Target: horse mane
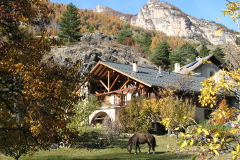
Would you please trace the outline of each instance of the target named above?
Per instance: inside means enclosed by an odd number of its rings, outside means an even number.
[[[127,145],[129,146],[130,145],[133,143],[133,138],[135,138],[136,134],[132,135],[134,136],[131,136],[129,140]]]

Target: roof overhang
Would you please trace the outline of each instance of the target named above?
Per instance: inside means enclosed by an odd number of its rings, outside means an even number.
[[[142,81],[134,77],[119,70],[104,63],[100,61],[93,67],[94,68],[90,71],[90,75],[94,75],[100,77],[105,77],[108,73],[106,72],[110,69],[127,77],[140,83],[145,85],[149,87],[152,87],[152,85]]]

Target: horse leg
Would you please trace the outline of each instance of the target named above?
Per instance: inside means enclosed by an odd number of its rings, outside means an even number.
[[[139,153],[141,153],[140,148],[139,142],[138,145]]]
[[[147,154],[151,154],[150,153],[151,148],[153,150],[153,154],[155,154],[155,148],[152,144],[148,142],[148,144],[149,150]]]
[[[153,154],[155,154],[155,147],[151,142],[151,147],[153,151]],[[150,147],[149,149],[149,154],[150,152]]]
[[[155,147],[152,146],[153,154],[155,154]]]
[[[137,154],[138,143],[136,143],[135,146],[135,154]]]
[[[148,145],[149,149],[147,154],[149,154],[150,153],[151,145],[148,141]]]

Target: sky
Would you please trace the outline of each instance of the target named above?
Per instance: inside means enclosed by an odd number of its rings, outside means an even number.
[[[187,14],[200,19],[200,18],[211,21],[215,21],[216,22],[224,25],[230,29],[236,30],[240,30],[236,23],[232,21],[230,16],[224,16],[222,10],[226,8],[226,5],[227,1],[225,0],[163,0],[177,7],[182,11]],[[142,7],[143,5],[147,4],[148,0],[49,0],[54,3],[67,4],[71,3],[77,7],[83,9],[92,9],[96,7],[98,5],[102,5],[106,6],[123,13],[128,14],[133,14],[133,15],[137,14]],[[220,21],[216,19],[219,17]]]

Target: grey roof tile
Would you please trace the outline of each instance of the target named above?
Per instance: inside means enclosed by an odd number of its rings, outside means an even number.
[[[161,71],[160,73],[159,70],[155,69],[140,67],[138,65],[138,72],[134,72],[133,70],[133,66],[131,65],[122,64],[118,63],[106,62],[102,61],[101,63],[105,64],[106,65],[119,72],[129,76],[134,79],[138,81],[143,82],[149,86],[155,86],[164,87],[167,83],[174,84],[181,81],[183,76],[187,76],[186,75],[173,72]],[[197,92],[199,92],[202,86],[202,85],[199,83],[204,81],[205,77],[192,77],[191,82],[191,84],[188,84],[187,87],[189,87],[190,90]],[[181,89],[181,86],[179,86],[179,89]]]

